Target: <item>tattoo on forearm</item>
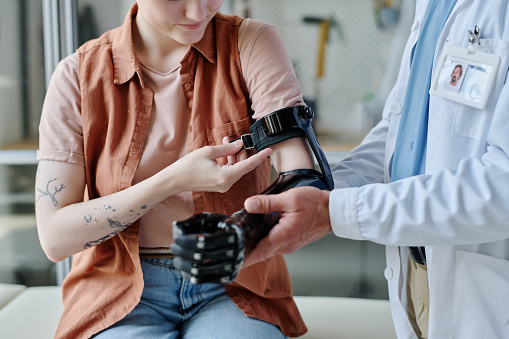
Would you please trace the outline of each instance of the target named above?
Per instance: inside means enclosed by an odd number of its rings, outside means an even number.
[[[89,242],[84,245],[84,249],[87,249],[97,245],[111,238],[120,232],[123,229],[119,229],[114,232],[99,239],[94,241],[91,241]]]
[[[131,225],[133,223],[127,223],[123,224],[119,221],[113,219],[109,217],[105,217],[110,227],[111,228],[115,229],[113,232],[99,239],[93,241],[87,242],[84,246],[84,250],[89,248],[97,245],[110,239]],[[92,214],[88,214],[84,216],[85,222],[89,223],[93,221],[97,221]],[[108,210],[115,212],[117,210],[108,205],[104,205],[103,207]],[[148,208],[147,204],[140,207],[143,210]],[[129,210],[130,216],[132,216],[135,211],[133,210]],[[139,217],[140,213],[137,213],[135,215]]]
[[[117,229],[113,232],[97,240],[88,242],[84,245],[84,249],[86,249],[92,247],[101,243],[111,238],[132,224],[132,223],[121,224],[120,222],[107,218],[109,224],[111,228]]]
[[[116,229],[121,228],[122,230],[129,226],[132,223],[128,223],[124,225],[123,225],[118,221],[116,221],[112,219],[107,217],[107,220],[111,228],[115,228]]]
[[[49,179],[46,186],[45,190],[39,188],[35,188],[40,194],[36,201],[36,202],[40,200],[42,196],[48,196],[50,197],[52,201],[54,206],[58,206],[58,201],[56,198],[56,194],[62,191],[66,186],[62,184],[61,184],[59,188],[58,189],[56,185],[52,187],[54,190],[54,192],[50,192],[50,187],[49,187],[51,183],[57,180],[56,178],[54,179]]]
[[[92,222],[98,223],[98,219],[94,216],[92,214],[88,214],[84,216],[84,219],[87,224],[88,224]]]

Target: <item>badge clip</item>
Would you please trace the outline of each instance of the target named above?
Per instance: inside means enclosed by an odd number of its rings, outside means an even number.
[[[479,46],[480,44],[480,30],[479,26],[475,25],[473,33],[471,30],[468,30],[470,47],[472,47],[476,45]]]

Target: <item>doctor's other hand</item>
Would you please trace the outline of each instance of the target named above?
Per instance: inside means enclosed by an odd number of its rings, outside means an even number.
[[[245,209],[250,213],[266,214],[274,212],[282,212],[278,223],[272,229],[267,236],[260,241],[244,261],[244,266],[248,266],[275,255],[292,253],[310,243],[319,239],[332,232],[329,215],[329,199],[330,191],[321,190],[314,187],[297,187],[279,194],[254,196],[247,199],[244,204]]]
[[[174,178],[178,181],[177,185],[181,185],[181,191],[198,191],[217,192],[224,193],[245,174],[253,170],[264,161],[265,161],[272,151],[269,147],[249,157],[244,157],[233,162],[220,161],[231,157],[235,157],[242,149],[243,142],[239,140],[231,143],[214,146],[206,146],[196,150],[188,154],[169,166],[175,175]]]

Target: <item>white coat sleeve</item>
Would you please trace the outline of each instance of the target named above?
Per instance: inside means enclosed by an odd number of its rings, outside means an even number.
[[[371,184],[356,188],[337,189],[331,193],[329,207],[333,232],[338,236],[355,239],[369,240],[386,245],[409,246],[457,245],[489,242],[509,238],[509,84],[506,83],[501,90],[487,138],[487,149],[482,157],[465,157],[455,169],[443,169],[432,175],[421,175],[386,184]]]
[[[387,119],[383,118],[368,134],[364,139],[359,146],[355,147],[339,164],[332,168],[332,171],[336,188],[353,187],[359,187],[371,183],[384,182],[384,163],[385,143],[389,123]]]
[[[386,142],[388,138],[391,110],[390,106],[396,96],[397,88],[401,86],[402,80],[398,79],[398,81],[392,89],[388,96],[383,112],[381,121],[370,131],[360,144],[351,151],[339,164],[332,168],[332,173],[334,178],[335,188],[356,187],[360,187],[367,184],[376,183],[383,183],[385,174],[384,169],[385,154],[387,146]],[[404,78],[400,73],[399,78]]]

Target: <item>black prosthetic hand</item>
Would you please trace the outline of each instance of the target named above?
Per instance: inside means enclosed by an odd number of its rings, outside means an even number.
[[[265,214],[251,214],[243,209],[229,216],[222,214],[201,213],[183,221],[177,221],[173,223],[173,235],[175,242],[171,249],[175,255],[174,264],[193,284],[208,283],[228,284],[234,281],[238,274],[245,258],[262,238],[266,236],[279,219],[280,213]],[[292,188],[302,186],[313,186],[325,190],[329,189],[324,182],[322,174],[316,170],[300,169],[282,173],[262,194],[277,194]]]

